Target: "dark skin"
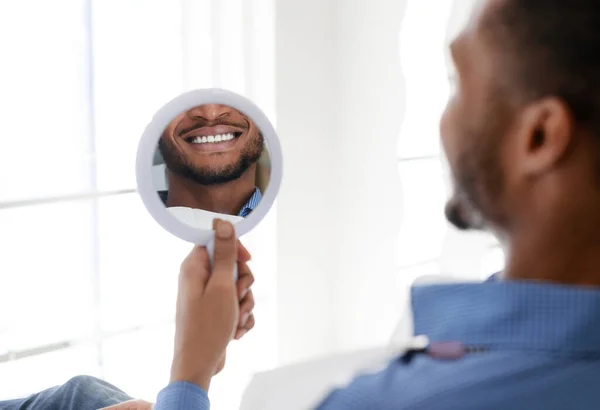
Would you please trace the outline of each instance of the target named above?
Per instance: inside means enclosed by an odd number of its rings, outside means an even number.
[[[255,191],[256,163],[263,149],[263,139],[255,123],[242,113],[232,107],[216,104],[205,104],[182,113],[171,122],[161,137],[160,149],[166,162],[169,188],[167,207],[186,207],[206,210],[223,214],[236,215]],[[207,144],[195,143],[195,138],[205,136],[234,134],[234,139],[223,143]]]
[[[255,175],[250,168],[241,178],[230,183],[221,185],[200,185],[188,179],[179,176],[171,172],[168,173],[169,189],[169,196],[167,202],[167,207],[186,207],[207,210],[213,212],[231,215],[236,215],[253,193],[255,188]],[[250,167],[255,168],[256,164]]]
[[[453,172],[456,191],[450,206],[458,214],[468,214],[468,209],[474,209],[480,214],[486,225],[502,242],[506,255],[505,279],[542,281],[573,285],[600,286],[600,190],[598,184],[597,137],[576,123],[570,107],[561,99],[551,95],[533,101],[524,99],[519,89],[507,81],[511,54],[487,32],[485,21],[503,5],[504,0],[488,0],[482,2],[467,26],[450,46],[457,75],[455,89],[440,123],[442,142]]]

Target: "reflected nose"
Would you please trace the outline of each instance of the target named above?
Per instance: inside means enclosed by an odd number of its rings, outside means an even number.
[[[228,115],[232,111],[231,107],[225,105],[215,104],[205,104],[191,109],[188,113],[191,118],[202,118],[206,120],[211,121],[216,119]]]

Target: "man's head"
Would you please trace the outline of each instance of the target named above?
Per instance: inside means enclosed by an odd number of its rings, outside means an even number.
[[[589,202],[589,195],[598,196],[600,144],[600,37],[597,33],[600,22],[600,2],[592,0],[483,0],[475,11],[468,25],[451,46],[456,75],[455,89],[441,121],[442,142],[451,167],[455,184],[455,193],[445,212],[452,223],[462,228],[479,227],[475,221],[482,221],[498,232],[506,231],[542,209],[569,201]]]
[[[264,145],[264,140],[260,131],[251,119],[234,108],[225,105],[211,104],[206,104],[191,109],[175,118],[165,130],[159,142],[159,149],[164,159],[167,169],[173,173],[203,185],[212,185],[223,184],[238,179],[252,165],[257,162],[263,151]]]

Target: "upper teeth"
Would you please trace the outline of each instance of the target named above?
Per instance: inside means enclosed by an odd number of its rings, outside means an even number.
[[[227,134],[223,134],[207,136],[200,136],[192,137],[191,141],[190,142],[195,144],[210,143],[220,142],[227,141],[234,139],[235,137],[233,133],[229,133]]]

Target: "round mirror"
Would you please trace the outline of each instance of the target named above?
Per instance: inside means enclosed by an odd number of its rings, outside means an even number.
[[[282,157],[278,138],[270,122],[261,110],[248,99],[226,90],[218,89],[205,89],[187,92],[169,102],[158,111],[142,135],[139,146],[136,166],[138,190],[147,209],[158,223],[174,235],[186,241],[201,245],[207,245],[213,236],[212,223],[215,218],[232,221],[235,225],[238,237],[248,232],[263,218],[273,204],[280,186],[282,173]]]

